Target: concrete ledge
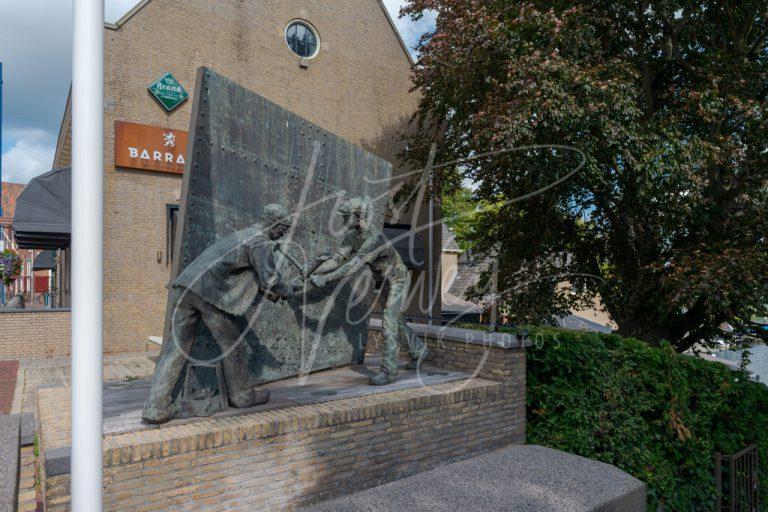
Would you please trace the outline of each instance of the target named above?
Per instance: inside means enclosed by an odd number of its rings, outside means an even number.
[[[36,420],[34,413],[23,413],[19,415],[20,417],[20,446],[26,446],[33,445],[37,429]]]
[[[531,342],[525,337],[517,334],[486,331],[418,323],[408,323],[417,335],[443,341],[463,343],[485,347],[490,347],[506,349],[522,348],[531,346]],[[371,319],[369,327],[371,331],[382,332],[382,319]]]
[[[423,512],[467,511],[472,510],[530,512],[646,512],[646,491],[643,483],[612,466],[603,463],[543,447],[530,445],[510,447],[439,468],[349,496],[303,508],[302,512],[403,512],[417,510]]]
[[[19,474],[20,448],[19,444],[20,428],[20,419],[18,415],[0,415],[0,512],[15,512],[17,503]]]

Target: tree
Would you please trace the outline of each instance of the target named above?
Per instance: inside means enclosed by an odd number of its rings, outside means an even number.
[[[473,198],[473,194],[470,188],[464,187],[460,187],[451,191],[442,197],[442,220],[454,233],[457,243],[462,250],[470,249],[472,236],[473,222],[478,211],[478,204]]]
[[[766,249],[768,189],[768,48],[767,1],[595,0],[591,2],[482,0],[410,0],[401,13],[418,19],[426,10],[437,11],[436,30],[422,38],[413,80],[421,98],[405,161],[424,162],[431,142],[439,141],[438,162],[471,157],[477,158],[456,168],[442,169],[436,179],[449,195],[466,178],[478,183],[473,198],[493,207],[478,213],[471,235],[474,250],[499,256],[501,300],[519,321],[536,321],[564,314],[576,304],[589,302],[598,292],[621,333],[653,343],[666,338],[680,350],[721,335],[723,321],[739,329],[768,303],[768,253]],[[516,151],[480,158],[483,154],[510,148]],[[570,290],[555,284],[569,274]]]

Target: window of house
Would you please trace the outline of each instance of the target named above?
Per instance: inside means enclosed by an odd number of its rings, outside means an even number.
[[[287,44],[294,53],[303,58],[313,58],[317,53],[319,49],[319,38],[314,28],[306,22],[300,21],[293,21],[287,27],[285,36]]]
[[[171,263],[173,259],[174,245],[175,238],[178,221],[179,205],[175,204],[166,204],[166,239],[166,266]]]

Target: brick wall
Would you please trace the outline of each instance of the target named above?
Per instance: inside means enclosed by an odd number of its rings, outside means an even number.
[[[182,188],[180,176],[120,169],[114,167],[114,124],[117,119],[188,131],[192,100],[168,114],[148,95],[147,86],[169,70],[194,97],[196,69],[204,65],[328,130],[393,163],[401,146],[396,136],[417,106],[418,97],[410,92],[411,65],[378,0],[251,0],[152,0],[121,26],[105,30],[105,288],[105,352],[139,351],[148,336],[162,334],[170,269],[166,262],[166,204],[178,202]],[[306,69],[299,68],[299,58],[288,49],[283,33],[288,23],[297,18],[307,20],[318,30],[322,48]],[[69,120],[65,114],[55,167],[69,165]],[[426,222],[428,212],[422,208],[420,223]],[[440,246],[438,229],[435,245]]]
[[[410,324],[416,333],[424,339],[429,349],[429,354],[426,360],[430,365],[446,369],[459,371],[482,378],[504,381],[505,385],[525,387],[526,363],[524,348],[528,342],[510,334],[494,333],[465,329],[445,328],[429,326],[422,324]],[[366,352],[372,354],[381,354],[383,336],[380,321],[372,320]],[[408,352],[401,346],[400,359],[408,359]]]
[[[195,510],[203,511],[236,510],[289,510],[300,505],[371,487],[513,443],[525,442],[525,358],[523,348],[488,347],[475,352],[485,354],[487,377],[353,398],[231,417],[204,419],[104,438],[104,506],[106,511]],[[43,468],[57,466],[46,462],[48,454],[68,449],[68,432],[46,426],[57,422],[68,405],[67,389],[40,389],[39,406]],[[53,470],[43,476],[46,511],[69,510],[69,473]],[[446,355],[455,347],[458,343],[444,340]]]
[[[69,310],[53,310],[47,311],[39,310],[37,311],[0,311],[0,360],[40,357],[66,356],[70,355],[71,333],[71,318]]]

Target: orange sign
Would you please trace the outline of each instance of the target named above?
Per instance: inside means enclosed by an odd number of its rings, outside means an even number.
[[[188,132],[147,125],[115,121],[115,166],[118,167],[180,174],[184,173],[188,136]]]

